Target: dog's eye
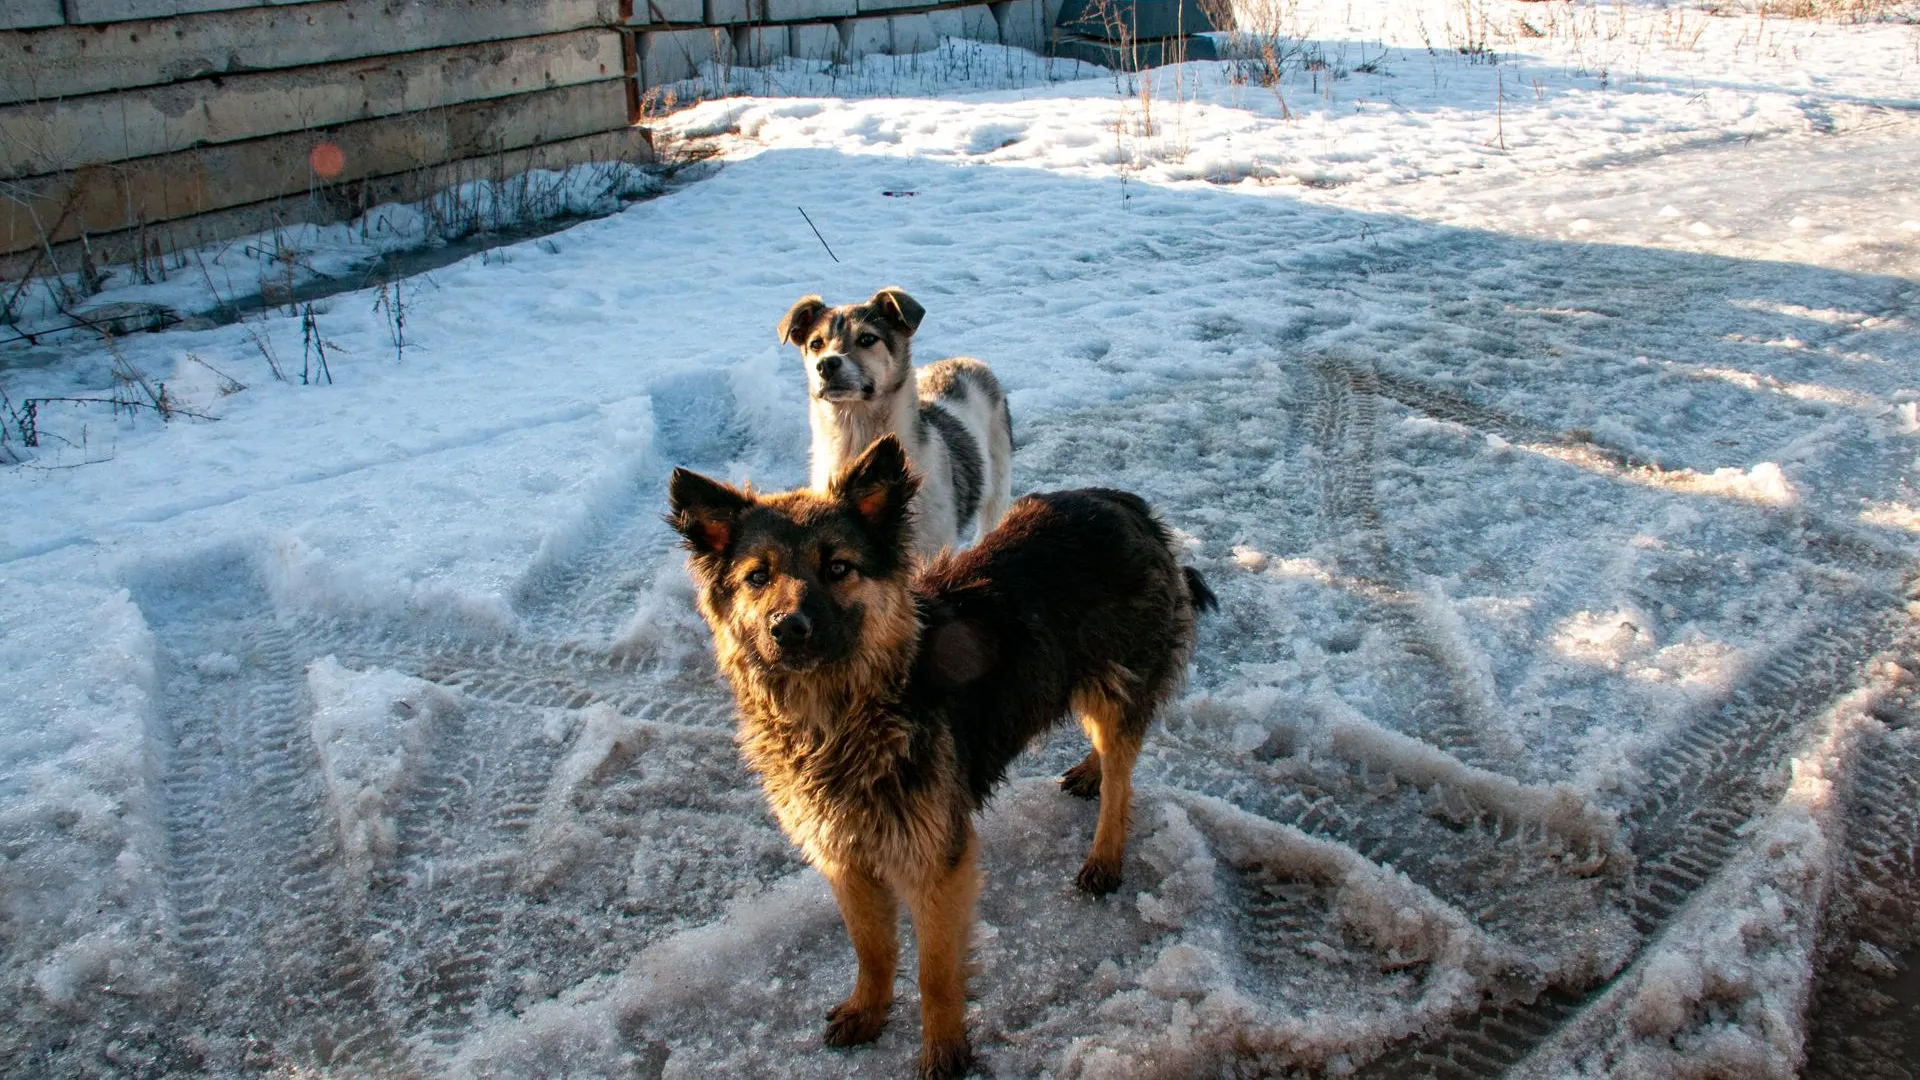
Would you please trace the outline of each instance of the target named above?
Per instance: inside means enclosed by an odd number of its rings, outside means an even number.
[[[824,339],[817,337],[810,341],[808,348],[813,351],[821,351],[824,347]]]
[[[827,580],[836,582],[844,579],[852,572],[853,568],[852,564],[846,560],[836,558],[828,563],[826,569]]]
[[[857,339],[857,345],[864,348],[871,347],[876,344],[879,340],[877,336],[871,333],[862,333]]]
[[[771,574],[764,568],[756,568],[745,575],[745,579],[750,586],[757,588],[766,586],[771,581]]]

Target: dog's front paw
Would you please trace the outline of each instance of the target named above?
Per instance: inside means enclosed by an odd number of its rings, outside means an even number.
[[[888,1018],[888,1007],[884,1005],[862,1007],[849,998],[827,1012],[828,1023],[823,1036],[826,1044],[833,1047],[847,1047],[867,1043],[876,1039],[885,1026]]]
[[[1088,759],[1068,769],[1061,777],[1059,783],[1064,792],[1075,797],[1090,800],[1099,797],[1101,782],[1101,772],[1097,759],[1090,756]]]
[[[970,1045],[964,1036],[957,1041],[924,1044],[920,1056],[920,1080],[957,1080],[972,1071],[974,1061]]]
[[[1084,864],[1075,879],[1075,883],[1078,888],[1093,895],[1106,895],[1116,891],[1123,880],[1119,863],[1109,864],[1091,861]]]

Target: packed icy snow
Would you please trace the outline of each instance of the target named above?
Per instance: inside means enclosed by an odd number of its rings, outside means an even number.
[[[662,153],[717,156],[702,179],[670,186],[616,170],[535,179],[552,209],[609,214],[392,283],[222,319],[233,300],[297,272],[304,285],[431,232],[446,206],[384,208],[361,222],[210,249],[148,283],[123,268],[93,302],[166,303],[183,324],[102,340],[32,295],[0,357],[8,433],[0,451],[0,1072],[7,1075],[894,1076],[910,1072],[919,1040],[910,963],[879,1043],[847,1052],[821,1045],[822,1013],[852,985],[853,959],[828,891],[779,833],[731,744],[732,716],[661,510],[676,464],[776,489],[805,479],[804,379],[773,326],[803,293],[844,303],[899,284],[927,307],[916,356],[981,356],[1011,392],[1017,492],[1099,484],[1145,495],[1219,593],[1185,693],[1146,741],[1123,890],[1094,900],[1071,888],[1095,813],[1051,781],[1086,749],[1071,727],[1028,753],[980,823],[986,872],[968,1020],[983,1075],[1754,1076],[1834,1071],[1915,1013],[1916,651],[1908,600],[1920,522],[1920,28],[1635,4],[1375,1],[1274,6],[1268,35],[1233,40],[1249,57],[1127,75],[964,42],[918,57],[733,72],[735,92],[660,119]],[[521,206],[524,187],[461,196]]]

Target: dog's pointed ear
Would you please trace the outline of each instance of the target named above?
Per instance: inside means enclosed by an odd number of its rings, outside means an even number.
[[[888,287],[880,290],[869,300],[867,306],[878,313],[884,319],[909,336],[916,332],[924,317],[925,308],[899,287]]]
[[[698,554],[725,555],[737,538],[742,514],[751,503],[751,497],[735,488],[682,468],[675,468],[669,484],[670,511],[666,521],[683,537],[686,548]]]
[[[778,339],[783,343],[799,346],[827,308],[822,298],[817,295],[809,295],[796,302],[782,319],[777,329]]]
[[[900,541],[907,519],[908,507],[918,487],[918,481],[911,471],[898,437],[890,433],[873,442],[855,461],[840,470],[829,483],[829,495],[844,502],[884,543],[892,547]]]

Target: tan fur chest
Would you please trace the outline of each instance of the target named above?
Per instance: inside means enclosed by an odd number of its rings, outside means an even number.
[[[924,774],[941,779],[911,787],[906,782],[910,735],[902,721],[881,715],[845,717],[831,726],[803,727],[746,716],[738,741],[745,761],[760,777],[773,812],[786,833],[813,865],[828,873],[849,865],[884,874],[893,867],[928,864],[928,854],[952,845],[957,791],[953,789],[951,768],[921,769]],[[951,758],[951,746],[936,746],[936,754]]]

